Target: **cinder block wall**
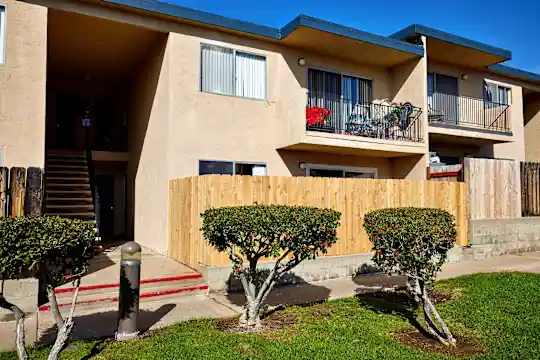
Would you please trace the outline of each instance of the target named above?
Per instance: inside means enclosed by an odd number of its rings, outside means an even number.
[[[470,220],[469,225],[469,242],[472,247],[482,248],[484,252],[488,256],[494,256],[512,253],[540,250],[540,218],[529,217],[527,218],[505,219],[475,220]]]

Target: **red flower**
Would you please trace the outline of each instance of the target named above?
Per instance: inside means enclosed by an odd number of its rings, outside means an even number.
[[[323,242],[322,245],[323,247],[327,247],[327,243],[325,242]]]
[[[241,271],[241,268],[237,268],[236,271],[238,273],[242,272]]]
[[[400,258],[400,254],[398,253],[396,253],[396,258],[399,259]]]
[[[381,253],[382,255],[382,251],[380,248],[378,251],[379,256]]]
[[[324,124],[325,120],[329,118],[331,113],[328,109],[320,107],[309,107],[311,108],[306,108],[306,116],[307,124],[310,125]]]
[[[314,254],[317,254],[317,251],[313,250],[312,253],[312,254],[316,255]]]
[[[425,269],[430,270],[430,266],[429,265],[425,267],[427,268]]]

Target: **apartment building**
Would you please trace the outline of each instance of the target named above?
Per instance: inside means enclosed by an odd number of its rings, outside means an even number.
[[[45,213],[91,219],[98,215],[103,238],[131,238],[162,253],[167,251],[167,219],[168,181],[175,178],[214,173],[252,175],[392,178],[399,179],[425,179],[430,151],[434,151],[447,163],[459,162],[468,155],[504,158],[540,160],[540,150],[534,142],[536,128],[540,129],[540,75],[501,65],[511,58],[511,52],[416,24],[389,36],[381,36],[302,15],[279,29],[232,19],[154,1],[120,0],[6,0],[0,7],[1,40],[0,151],[1,166],[44,167],[47,178]],[[88,186],[97,189],[100,204],[97,210]]]

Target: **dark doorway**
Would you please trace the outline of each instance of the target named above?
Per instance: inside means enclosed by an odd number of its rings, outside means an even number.
[[[78,94],[67,92],[59,92],[57,95],[57,115],[55,145],[56,148],[69,149],[82,149],[84,144],[83,139],[82,127],[80,123],[84,111],[83,106],[83,102],[81,98]]]
[[[114,214],[115,199],[114,198],[114,175],[95,175],[95,186],[97,191],[96,214],[99,226],[100,236],[105,240],[110,240],[114,238],[114,225],[115,221]]]

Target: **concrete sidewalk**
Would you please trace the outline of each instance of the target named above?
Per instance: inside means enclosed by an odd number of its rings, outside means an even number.
[[[350,297],[362,293],[401,286],[405,286],[405,279],[398,276],[392,276],[371,274],[350,278],[336,279],[278,287],[268,296],[267,303],[271,305],[285,304],[290,305]],[[530,272],[540,274],[540,251],[515,255],[506,255],[482,260],[445,264],[438,278],[439,280],[477,273],[512,271]],[[225,294],[221,293],[209,294],[219,305],[241,313],[244,299],[244,295],[240,293]]]
[[[168,300],[145,303],[141,304],[140,313],[140,330],[154,329],[192,319],[201,318],[227,317],[236,315],[241,312],[244,299],[243,293],[212,293],[208,296],[197,296],[174,300]],[[399,277],[391,277],[383,275],[363,275],[352,278],[336,279],[310,283],[304,283],[279,287],[274,290],[267,300],[267,304],[274,305],[282,304],[291,305],[349,297],[362,293],[404,284],[404,279]],[[508,255],[490,258],[483,260],[446,264],[438,279],[443,279],[481,272],[518,271],[540,273],[540,251],[518,255]],[[117,316],[117,307],[111,307],[85,312],[80,310],[75,312],[75,319],[74,338],[96,338],[114,335]],[[39,312],[39,319],[40,326],[39,336],[42,342],[49,342],[55,333],[54,323],[49,312]],[[5,341],[13,337],[13,332],[3,328],[0,334]]]

